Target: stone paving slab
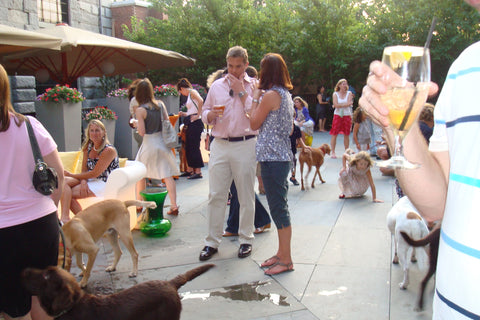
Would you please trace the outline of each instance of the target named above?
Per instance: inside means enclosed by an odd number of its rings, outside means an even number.
[[[397,286],[403,276],[399,266],[391,264],[391,236],[386,226],[386,215],[396,199],[393,195],[393,178],[382,176],[377,167],[372,169],[378,196],[385,203],[372,203],[370,189],[363,198],[342,200],[338,199],[339,190],[337,183],[341,160],[327,157],[321,171],[326,183],[317,182],[315,187],[302,192],[299,186],[290,185],[288,198],[293,230],[292,249],[295,271],[271,277],[264,275],[260,263],[275,253],[278,243],[277,234],[273,222],[271,229],[255,237],[252,256],[244,259],[237,258],[238,241],[236,237],[224,238],[216,255],[209,261],[217,266],[179,289],[183,305],[182,320],[197,319],[271,319],[275,320],[292,319],[390,319],[431,319],[431,304],[433,293],[433,278],[428,285],[426,296],[426,311],[419,313],[413,311],[419,282],[424,273],[413,266],[411,272],[411,284],[408,290],[400,290]],[[182,178],[176,182],[180,215],[176,217],[165,217],[172,221],[172,229],[164,238],[149,238],[137,231],[133,232],[135,245],[140,255],[138,278],[127,278],[131,268],[130,254],[125,249],[116,272],[109,274],[103,270],[114,257],[106,239],[101,240],[102,251],[97,258],[87,291],[98,293],[109,293],[124,289],[141,282],[156,279],[166,280],[199,265],[198,257],[206,234],[206,210],[208,195],[208,165],[203,170],[204,178],[192,181]],[[330,141],[330,136],[325,133],[314,133],[314,146]],[[337,156],[341,154],[341,145],[337,143]],[[261,201],[268,208],[265,196],[260,196]],[[297,168],[297,179],[301,175]]]

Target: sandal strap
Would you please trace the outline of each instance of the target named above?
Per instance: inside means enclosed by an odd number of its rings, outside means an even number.
[[[273,256],[266,260],[261,264],[261,267],[270,267],[274,265],[280,261],[280,258],[276,255]],[[266,265],[265,263],[270,260],[271,260],[273,259],[276,261],[271,264]]]

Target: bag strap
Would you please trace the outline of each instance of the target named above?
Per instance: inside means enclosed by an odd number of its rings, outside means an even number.
[[[34,133],[33,128],[28,118],[26,117],[25,116],[25,121],[27,128],[31,146],[34,158],[35,165],[39,162],[44,162],[43,158],[41,154],[37,140]]]
[[[195,101],[191,96],[191,92],[189,92],[189,95],[190,99],[193,103],[197,110],[197,114],[199,110],[197,105]]]

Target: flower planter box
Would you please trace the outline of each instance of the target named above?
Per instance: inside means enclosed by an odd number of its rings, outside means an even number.
[[[140,143],[135,138],[135,131],[129,125],[130,112],[129,111],[129,102],[127,98],[111,97],[107,97],[106,100],[107,107],[115,112],[118,118],[115,124],[114,144],[120,157],[127,158],[131,160],[135,159]],[[110,133],[108,133],[108,134],[110,138]]]
[[[36,118],[41,122],[52,136],[58,146],[58,151],[76,151],[80,149],[81,145],[82,130],[81,127],[82,123],[81,116],[82,102],[72,103],[53,102],[35,101]]]
[[[107,135],[111,144],[115,145],[116,124],[116,120],[101,120],[105,127],[107,132]]]
[[[179,106],[180,100],[179,96],[175,96],[169,95],[170,96],[165,96],[155,97],[158,99],[162,101],[165,105],[169,114],[173,113],[174,114],[178,114],[179,110]]]

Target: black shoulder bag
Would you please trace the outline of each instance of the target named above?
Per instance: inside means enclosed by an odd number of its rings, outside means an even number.
[[[28,132],[35,163],[35,168],[32,181],[35,188],[38,192],[44,195],[51,195],[54,190],[58,188],[58,179],[57,174],[54,168],[48,167],[44,161],[39,148],[37,140],[34,133],[30,122],[28,118],[25,118],[25,120]]]

